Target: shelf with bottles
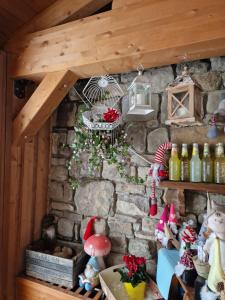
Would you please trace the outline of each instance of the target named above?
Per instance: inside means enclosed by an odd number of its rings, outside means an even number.
[[[206,183],[199,182],[197,183],[190,182],[176,181],[172,181],[166,180],[160,182],[160,187],[173,189],[186,190],[202,191],[205,192],[221,194],[225,194],[225,184]]]

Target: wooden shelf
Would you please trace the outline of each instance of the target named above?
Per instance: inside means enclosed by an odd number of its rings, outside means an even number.
[[[186,190],[202,191],[205,192],[221,194],[225,194],[225,184],[204,183],[195,183],[189,182],[165,181],[161,181],[160,183],[160,187],[165,187],[173,189]]]

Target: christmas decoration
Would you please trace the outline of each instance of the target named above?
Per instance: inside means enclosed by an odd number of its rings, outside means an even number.
[[[177,220],[176,216],[174,203],[171,203],[170,208],[169,218],[168,223],[169,227],[171,230],[173,234],[177,235],[178,231],[177,226]]]
[[[149,172],[149,175],[151,179],[151,190],[152,188],[151,194],[149,199],[150,207],[149,213],[152,217],[153,216],[157,214],[157,204],[156,191],[156,187],[161,179],[164,179],[168,177],[168,171],[166,170],[167,162],[166,156],[165,154],[168,149],[171,149],[172,145],[170,142],[163,143],[165,144],[160,145],[156,152],[155,157],[153,163]]]
[[[82,156],[84,153],[88,154],[88,168],[89,176],[93,175],[95,171],[98,171],[102,168],[103,162],[107,162],[110,165],[115,165],[121,177],[125,178],[129,182],[137,184],[143,184],[145,180],[137,176],[130,176],[127,171],[127,167],[129,167],[130,163],[130,156],[129,152],[130,146],[126,141],[127,136],[123,130],[121,130],[116,139],[114,144],[112,144],[111,135],[104,131],[91,131],[87,129],[84,125],[83,120],[83,113],[85,112],[85,108],[79,109],[74,129],[74,136],[73,140],[70,145],[63,145],[64,148],[67,147],[71,150],[71,157],[68,163],[69,173],[74,165],[78,166],[78,167],[82,165]],[[80,183],[80,178],[70,176],[69,180],[72,187],[74,190]]]
[[[161,246],[167,247],[169,239],[168,238],[165,234],[164,229],[165,224],[167,224],[169,216],[169,208],[168,204],[166,204],[163,210],[162,214],[158,223],[157,223],[155,232],[156,240],[157,240],[163,245]]]
[[[115,109],[111,108],[107,108],[109,109],[103,114],[103,117],[104,121],[111,123],[116,121],[119,117],[120,116],[119,112]]]
[[[95,216],[93,217],[88,221],[84,235],[83,239],[84,239],[85,242],[93,233],[94,235],[94,223],[97,219],[97,217]]]
[[[217,132],[216,121],[216,117],[214,114],[211,119],[211,124],[208,130],[207,137],[210,139],[216,138],[218,134]]]

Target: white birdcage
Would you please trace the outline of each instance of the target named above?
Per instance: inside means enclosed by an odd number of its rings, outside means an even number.
[[[111,137],[111,143],[114,143],[117,137],[119,126],[122,122],[122,115],[121,115],[119,102],[124,94],[121,88],[117,82],[112,76],[108,75],[103,75],[105,76],[92,77],[88,82],[82,92],[83,96],[83,101],[92,108],[88,111],[84,112],[82,115],[84,124],[89,130],[103,132],[105,131],[107,135]],[[115,115],[115,119],[109,120],[105,119],[107,114],[111,114],[110,113]]]

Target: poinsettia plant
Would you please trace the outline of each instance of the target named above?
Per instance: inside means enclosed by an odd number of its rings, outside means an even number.
[[[121,280],[122,282],[131,283],[133,287],[137,286],[139,283],[144,282],[149,282],[150,278],[150,276],[146,270],[146,259],[143,257],[137,257],[133,255],[126,255],[122,258],[125,264],[125,266],[119,269],[118,270],[121,276]]]

